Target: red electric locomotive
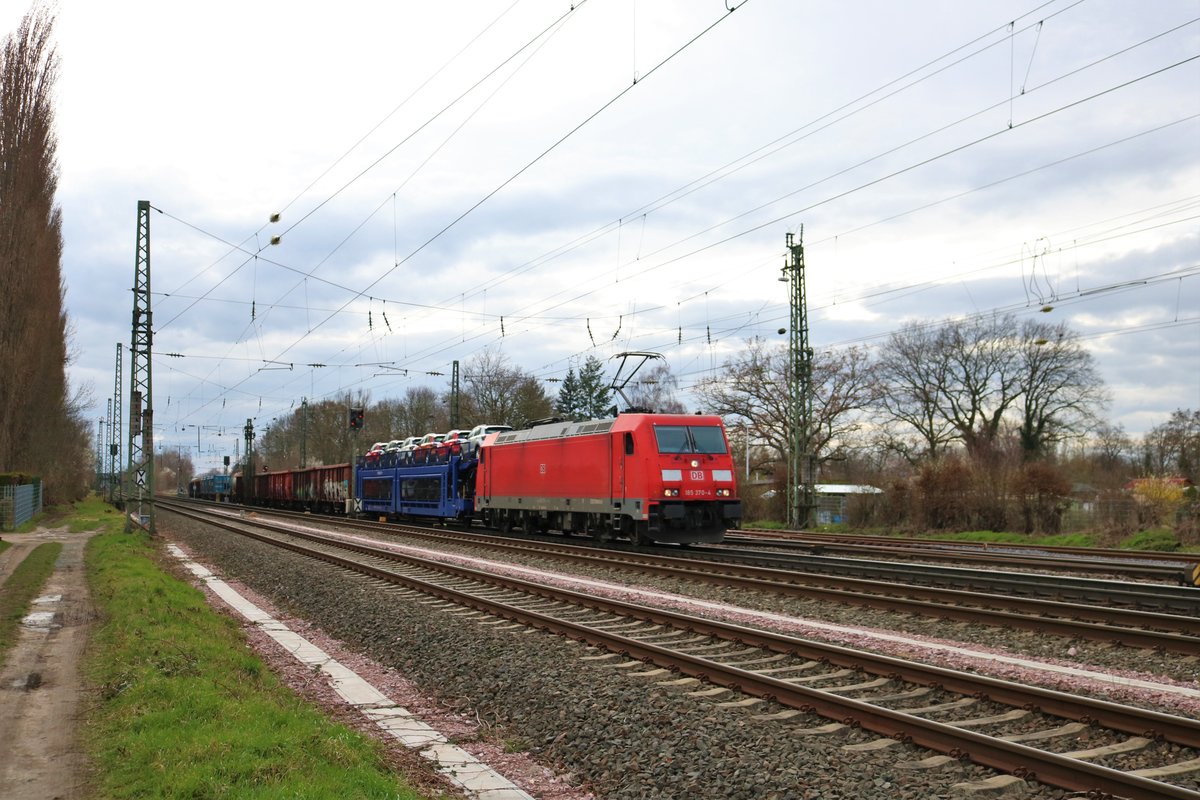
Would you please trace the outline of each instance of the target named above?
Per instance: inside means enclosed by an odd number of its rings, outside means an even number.
[[[480,449],[474,507],[485,523],[504,531],[519,525],[528,530],[559,530],[570,533],[587,533],[602,541],[621,536],[634,542],[711,543],[722,541],[726,529],[737,525],[742,514],[734,477],[734,469],[721,419],[716,416],[627,413],[613,419],[582,422],[556,422],[488,436]]]

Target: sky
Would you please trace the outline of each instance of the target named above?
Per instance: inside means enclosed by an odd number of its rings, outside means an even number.
[[[1200,0],[916,0],[907,3],[770,0],[513,0],[426,3],[211,2],[203,4],[58,0],[56,38],[61,65],[56,102],[67,309],[73,328],[72,384],[93,387],[92,420],[104,419],[119,342],[128,383],[138,200],[149,200],[156,440],[160,447],[190,447],[199,471],[234,453],[247,417],[261,430],[300,404],[365,392],[374,403],[422,385],[445,392],[454,360],[466,366],[486,351],[550,383],[586,359],[635,349],[662,353],[683,390],[716,373],[754,337],[785,344],[789,293],[780,279],[788,232],[804,242],[810,339],[814,347],[876,346],[907,323],[1008,312],[1070,327],[1093,356],[1112,399],[1107,416],[1136,437],[1200,396]],[[30,6],[11,0],[0,9],[0,32],[12,31]]]

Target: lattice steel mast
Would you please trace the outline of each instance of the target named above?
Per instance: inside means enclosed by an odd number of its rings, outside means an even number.
[[[106,419],[102,417],[97,420],[95,463],[96,461],[96,466],[95,487],[98,492],[103,490],[104,472],[105,459],[104,458],[104,447]]]
[[[124,477],[125,473],[121,456],[121,444],[124,428],[122,394],[123,390],[122,365],[122,343],[116,342],[116,349],[114,390],[112,400],[112,414],[113,424],[111,434],[111,443],[109,451],[109,471],[112,476],[109,488],[109,500],[121,509],[124,505]]]
[[[110,503],[112,499],[112,487],[115,476],[112,471],[112,446],[114,439],[113,410],[113,398],[106,399],[106,421],[105,436],[103,444],[101,467],[104,471],[105,477],[101,487],[102,492]]]
[[[134,301],[132,317],[129,450],[129,468],[137,493],[137,518],[152,534],[156,532],[154,493],[155,487],[153,441],[152,362],[152,323],[150,281],[150,260],[149,201],[137,201],[137,234],[135,264]],[[126,531],[132,530],[133,520],[126,507]]]
[[[813,352],[809,342],[803,243],[803,225],[797,240],[791,232],[786,234],[787,257],[782,271],[789,285],[790,322],[788,387],[789,401],[790,454],[788,476],[788,525],[797,529],[808,527],[814,505],[814,458],[811,451],[812,401],[812,364]]]

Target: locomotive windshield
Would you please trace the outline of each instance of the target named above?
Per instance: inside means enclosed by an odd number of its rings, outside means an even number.
[[[692,453],[711,454],[726,454],[725,440],[720,426],[654,426],[659,454],[688,454]]]

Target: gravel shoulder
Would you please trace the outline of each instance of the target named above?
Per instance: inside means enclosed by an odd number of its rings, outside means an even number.
[[[695,797],[740,799],[845,798],[904,800],[964,797],[960,783],[988,778],[994,773],[961,762],[936,771],[904,768],[930,754],[906,745],[875,752],[850,753],[843,748],[877,738],[852,729],[833,736],[804,733],[827,721],[803,715],[784,722],[764,724],[753,717],[779,709],[761,706],[748,709],[721,708],[719,702],[641,679],[614,676],[610,662],[586,660],[597,652],[577,643],[527,629],[484,624],[348,574],[177,518],[169,518],[159,529],[228,579],[236,580],[251,596],[395,698],[541,799],[558,800]],[[76,736],[86,695],[78,667],[96,615],[87,590],[83,553],[88,535],[41,529],[31,534],[4,535],[14,546],[0,556],[0,579],[41,541],[61,541],[65,549],[43,594],[61,594],[54,628],[26,630],[0,673],[0,730],[12,733],[0,751],[0,796],[17,800],[89,797],[88,767]],[[346,723],[356,724],[323,681],[293,667],[269,638],[247,628],[248,641],[294,689]],[[412,776],[426,768],[401,747],[390,756],[394,768]],[[733,594],[719,599],[742,605],[775,607],[768,598]],[[1021,796],[1036,800],[1063,796],[1042,786],[1026,785]],[[432,796],[454,796],[434,778],[423,785]],[[1195,664],[1175,665],[1175,679],[1193,678]],[[657,588],[695,595],[700,589],[691,584]],[[924,628],[927,621],[896,619],[897,627]],[[854,625],[854,611],[823,612]],[[1024,635],[1006,643],[1025,650],[1031,644]],[[1107,651],[1095,660],[1123,661]],[[547,561],[539,566],[562,571],[562,565]],[[595,577],[630,582],[616,574]],[[873,611],[876,626],[890,626]],[[974,632],[959,626],[955,636]]]
[[[522,627],[488,624],[396,590],[175,517],[169,521],[169,534],[228,579],[238,580],[271,599],[276,606],[338,638],[384,668],[397,671],[441,705],[477,723],[494,738],[565,775],[604,798],[727,798],[731,800],[781,800],[785,798],[840,798],[906,800],[963,797],[958,784],[992,777],[994,773],[963,762],[932,771],[901,767],[931,754],[909,745],[856,753],[843,748],[879,738],[850,728],[831,736],[804,732],[828,721],[804,714],[783,722],[763,722],[754,716],[781,710],[768,704],[749,708],[725,708],[718,703],[737,697],[708,698],[614,671],[609,661],[586,661],[597,652],[583,645]],[[1025,798],[1057,798],[1062,794],[1041,786],[1028,785]]]

